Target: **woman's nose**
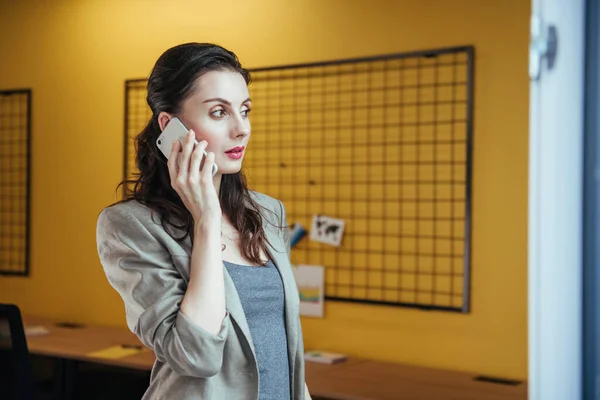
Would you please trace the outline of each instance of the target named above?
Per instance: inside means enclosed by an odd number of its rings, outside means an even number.
[[[233,130],[235,132],[235,136],[237,137],[242,136],[242,137],[247,136],[250,134],[250,123],[248,120],[238,116],[235,120],[235,126]]]

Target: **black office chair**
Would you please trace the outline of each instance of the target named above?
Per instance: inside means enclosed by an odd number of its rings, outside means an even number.
[[[12,304],[0,304],[0,387],[2,392],[0,397],[10,400],[34,400],[33,381],[33,377],[27,344],[20,311],[18,307]]]

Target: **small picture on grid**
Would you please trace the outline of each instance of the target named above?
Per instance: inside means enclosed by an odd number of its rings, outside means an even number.
[[[321,215],[313,215],[312,226],[310,234],[310,240],[323,243],[338,247],[340,246],[345,226],[345,222],[343,220]]]

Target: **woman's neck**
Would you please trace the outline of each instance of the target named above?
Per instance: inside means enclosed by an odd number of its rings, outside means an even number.
[[[213,177],[213,183],[215,186],[216,192],[218,196],[220,195],[220,191],[222,176],[222,174],[218,173]]]

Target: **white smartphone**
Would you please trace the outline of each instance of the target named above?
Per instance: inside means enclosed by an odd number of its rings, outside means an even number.
[[[167,124],[167,125],[157,139],[156,144],[157,146],[168,160],[174,141],[178,139],[183,146],[188,132],[188,130],[177,117],[173,117]],[[215,175],[218,169],[216,164],[213,164],[213,169],[212,174]],[[202,159],[201,166],[204,164],[204,158]],[[204,150],[204,157],[208,156]],[[196,140],[194,146],[198,144]],[[178,162],[181,156],[180,152]]]

